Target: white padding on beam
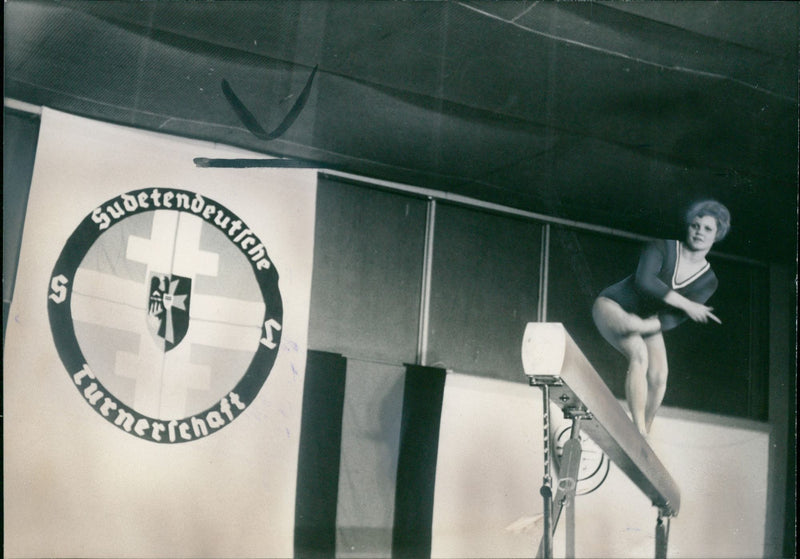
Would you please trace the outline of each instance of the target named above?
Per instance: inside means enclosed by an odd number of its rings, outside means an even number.
[[[675,482],[604,382],[565,329],[561,323],[528,323],[524,334],[522,348],[523,371],[537,384],[544,383],[550,384],[550,399],[562,409],[588,411],[592,418],[581,421],[581,427],[648,497],[667,514],[673,516],[677,515],[680,505],[680,492]]]
[[[522,348],[523,369],[528,376],[550,375],[558,376],[562,368],[566,347],[566,331],[560,323],[529,323],[526,328]]]

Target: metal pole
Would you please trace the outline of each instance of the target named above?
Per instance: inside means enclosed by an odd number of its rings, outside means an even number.
[[[565,528],[566,533],[565,554],[565,558],[572,559],[576,557],[575,544],[575,511],[576,501],[574,497],[573,497],[568,505],[566,509]]]
[[[427,207],[422,276],[420,303],[420,317],[417,348],[417,363],[422,366],[426,365],[428,345],[430,310],[430,299],[433,263],[434,236],[436,213],[436,200],[431,198],[428,202]]]
[[[575,483],[575,487],[571,494],[568,503],[566,503],[566,517],[565,521],[566,541],[565,557],[571,559],[575,557],[575,507],[576,505],[575,492],[578,480],[576,474]],[[580,426],[581,416],[576,414],[573,419],[571,434],[569,439],[580,441]]]
[[[550,238],[550,224],[546,223],[543,227],[542,232],[540,264],[538,301],[537,318],[537,322],[547,322],[547,308],[549,277],[549,264],[550,258],[549,254]]]
[[[655,559],[667,559],[667,555],[670,517],[668,516],[664,517],[661,510],[659,510],[655,531],[655,541],[656,545],[655,554]]]
[[[552,559],[553,554],[552,547],[552,480],[550,470],[550,437],[549,414],[549,386],[545,384],[541,386],[543,397],[543,426],[544,472],[543,483],[540,492],[543,498],[544,526],[544,531],[542,541],[542,555],[544,559]]]

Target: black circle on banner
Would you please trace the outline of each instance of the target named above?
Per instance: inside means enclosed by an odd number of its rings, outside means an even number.
[[[105,202],[85,217],[66,242],[51,274],[48,289],[48,311],[50,327],[58,354],[73,384],[87,403],[108,422],[131,435],[157,443],[177,443],[195,440],[213,434],[238,417],[255,398],[271,372],[279,351],[283,318],[283,304],[279,287],[279,276],[262,243],[237,216],[215,201],[194,192],[168,188],[150,188],[128,192]],[[78,268],[92,245],[113,226],[134,215],[157,211],[184,212],[198,217],[218,230],[246,256],[255,277],[265,308],[261,328],[261,338],[248,366],[234,387],[222,394],[219,402],[198,413],[181,418],[168,419],[152,417],[141,413],[114,397],[89,367],[79,344],[72,315],[72,288]],[[228,227],[229,223],[238,223],[238,227]],[[221,221],[220,216],[230,218]]]

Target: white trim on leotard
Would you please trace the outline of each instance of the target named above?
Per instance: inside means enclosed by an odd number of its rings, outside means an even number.
[[[676,259],[671,282],[673,289],[683,288],[690,284],[705,273],[710,267],[710,263],[706,261],[705,265],[694,274],[682,282],[678,282],[677,279],[678,272],[681,256],[680,241],[676,240]]]

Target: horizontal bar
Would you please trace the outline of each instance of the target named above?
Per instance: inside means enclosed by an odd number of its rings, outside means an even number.
[[[227,159],[198,157],[193,160],[197,167],[206,168],[308,168],[317,169],[324,166],[317,162],[296,159],[278,158],[241,158]]]
[[[561,323],[528,323],[523,337],[522,358],[524,371],[534,385],[549,384],[550,400],[564,410],[587,410],[591,415],[581,421],[581,427],[619,468],[637,485],[666,516],[677,516],[680,506],[680,492],[677,485],[617,400]]]
[[[525,218],[546,223],[565,226],[588,231],[644,242],[654,239],[647,236],[603,226],[591,224],[520,209],[450,192],[422,187],[380,179],[375,179],[331,169],[327,169],[319,173],[323,178],[334,179],[341,179],[389,190],[411,194],[421,197],[449,202],[467,207],[481,209],[501,214]]]
[[[22,112],[41,116],[43,110],[41,106],[32,104],[12,98],[4,97],[4,107],[10,109]]]
[[[639,234],[618,229],[554,216],[516,208],[458,194],[381,179],[366,177],[332,169],[326,169],[319,172],[319,176],[332,180],[338,179],[365,186],[390,191],[399,192],[420,197],[453,203],[466,207],[485,210],[504,215],[508,215],[559,226],[645,243],[657,239],[657,237]],[[747,257],[712,250],[710,254],[714,257],[764,268],[768,263]]]

